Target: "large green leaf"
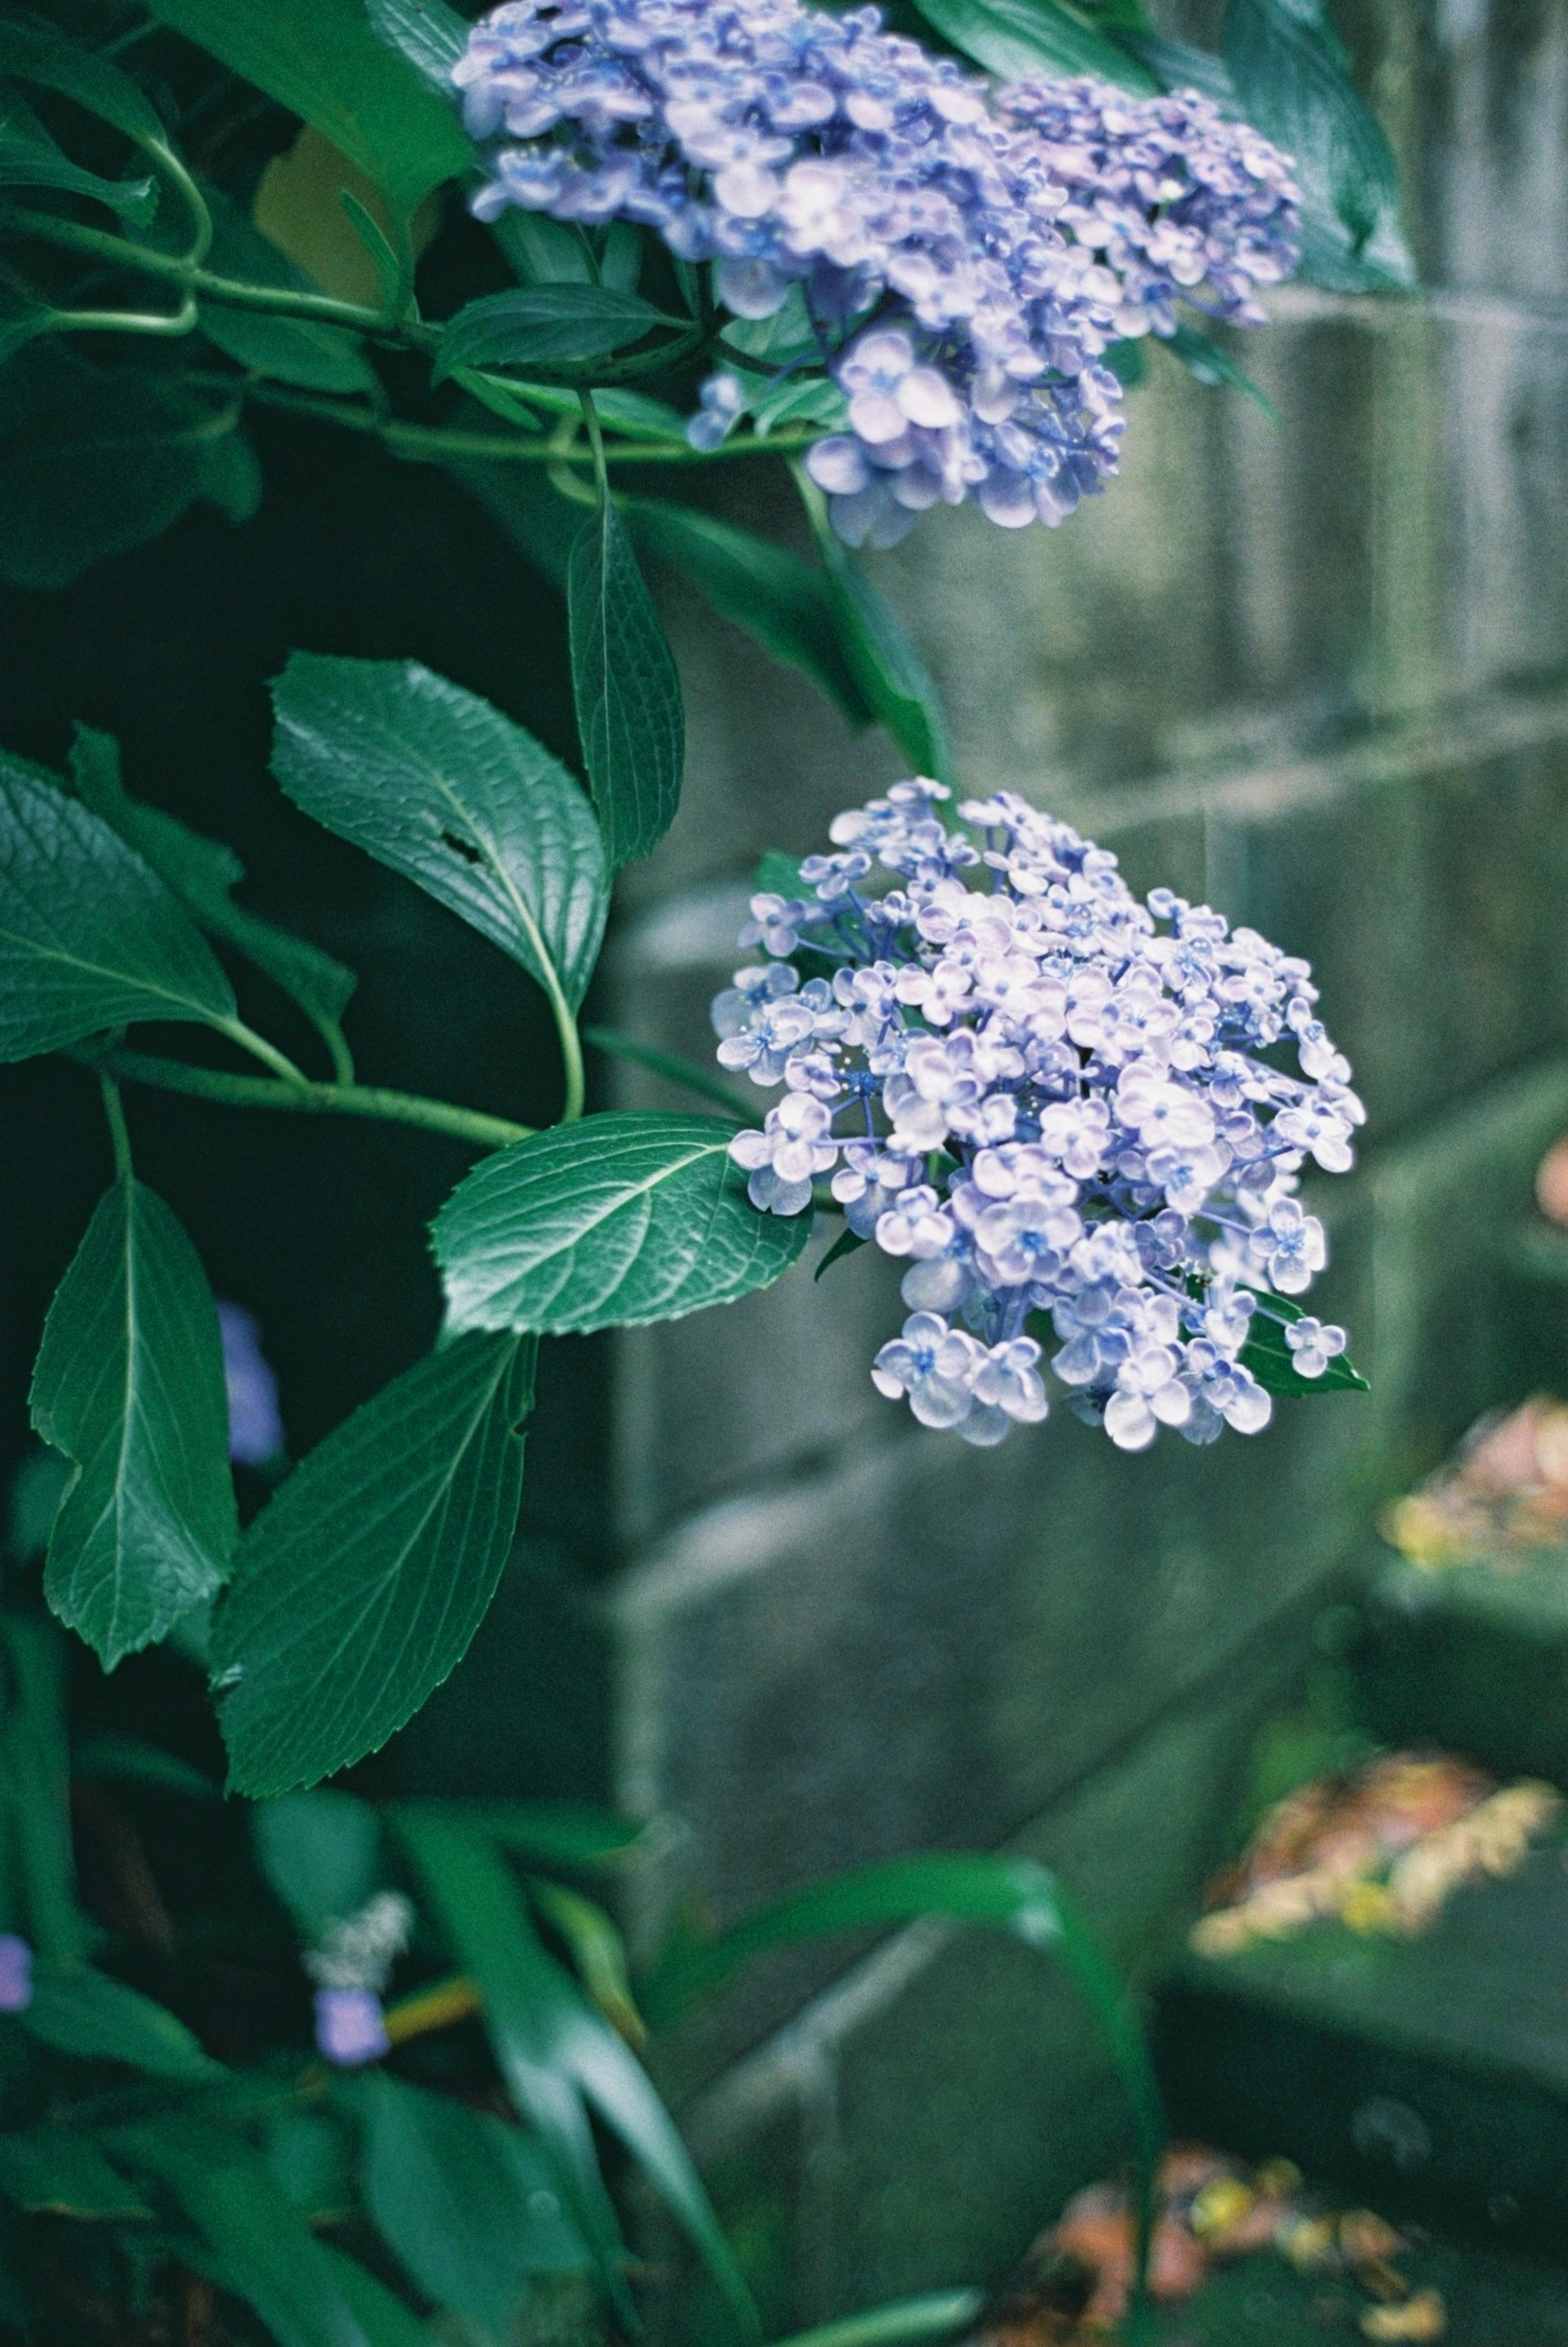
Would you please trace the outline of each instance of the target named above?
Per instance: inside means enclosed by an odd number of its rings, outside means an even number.
[[[0,87],[0,188],[21,187],[46,188],[89,198],[133,220],[146,215],[156,189],[151,179],[111,180],[75,164],[50,136],[17,90]]]
[[[395,209],[406,215],[434,187],[466,169],[474,152],[456,114],[374,31],[361,0],[153,0],[152,13],[313,126],[381,188]]]
[[[1139,2136],[1141,2184],[1149,2189],[1164,2128],[1161,2098],[1138,2014],[1075,1904],[1044,1867],[1030,1858],[1004,1854],[930,1852],[876,1862],[808,1884],[765,1903],[723,1930],[705,1935],[681,1931],[641,1987],[643,2008],[655,2021],[674,2018],[695,1999],[710,1993],[756,1955],[810,1938],[890,1926],[933,1915],[1000,1928],[1062,1961],[1090,2008],[1132,2110]]]
[[[219,1327],[214,1303],[199,1257],[172,1212],[145,1184],[126,1178],[106,1194],[49,1308],[31,1389],[32,1423],[44,1440],[76,1463],[49,1540],[44,1588],[53,1610],[92,1645],[107,1667],[162,1637],[177,1618],[219,1589],[238,1531],[228,1450],[228,1415]]]
[[[1344,288],[1414,286],[1415,270],[1399,228],[1399,172],[1388,138],[1350,79],[1348,58],[1319,0],[1228,0],[1223,28],[1225,62],[1245,117],[1289,154],[1304,194],[1305,272]]]
[[[378,393],[379,381],[357,338],[336,326],[208,300],[200,304],[200,329],[214,345],[246,368],[300,388],[331,394]],[[208,266],[220,275],[247,283],[302,292],[316,292],[313,281],[261,231],[221,191],[209,185],[202,190],[213,220],[214,237]]]
[[[466,48],[468,23],[443,0],[367,0],[367,13],[377,36],[399,52],[422,77],[450,104],[456,99],[451,70]]]
[[[333,1922],[354,1915],[376,1890],[380,1871],[381,1829],[377,1811],[369,1804],[342,1790],[323,1788],[258,1803],[251,1814],[252,1844],[262,1874],[308,1941],[317,1939]]]
[[[584,758],[612,867],[646,856],[669,827],[679,805],[684,754],[684,712],[675,661],[626,532],[612,503],[606,499],[573,541],[569,560],[567,589],[574,699]]]
[[[0,751],[0,1062],[46,1052],[98,1030],[139,1020],[194,1020],[220,1025],[235,1015],[233,991],[207,946],[159,880],[109,827],[25,763]]]
[[[1052,75],[1096,74],[1135,92],[1147,93],[1159,87],[1153,76],[1122,48],[1094,29],[1078,11],[1057,4],[1059,0],[914,0],[921,16],[951,45],[1002,79],[1017,79],[1043,69]]]
[[[425,1805],[395,1809],[392,1819],[414,1857],[442,1926],[464,1965],[478,1981],[493,2050],[514,2096],[548,2151],[557,2175],[570,2180],[572,2213],[585,2229],[606,2281],[605,2252],[613,2253],[615,2235],[593,2153],[583,2098],[617,2134],[690,2234],[747,2337],[756,2337],[756,2318],[747,2291],[676,2127],[635,2057],[544,1949],[531,1925],[525,1902],[505,1861],[472,1831],[449,1824]],[[612,2278],[617,2301],[625,2303],[618,2275]]]
[[[137,2172],[149,2173],[168,2190],[212,2250],[226,2286],[248,2304],[282,2347],[371,2347],[371,2338],[339,2286],[336,2269],[287,2197],[268,2162],[232,2134],[176,2123],[121,2128],[108,2137],[111,2149]]]
[[[811,1216],[779,1217],[757,1212],[746,1196],[743,1177],[727,1155],[733,1128],[707,1117],[620,1112],[597,1115],[532,1136],[482,1162],[461,1184],[436,1217],[432,1236],[455,1327],[564,1333],[671,1319],[770,1285],[795,1260],[808,1237]]]
[[[827,581],[840,650],[866,702],[917,773],[950,784],[954,779],[952,757],[937,689],[896,612],[832,530],[824,497],[800,467],[795,473]]]
[[[113,63],[81,43],[62,36],[41,24],[0,24],[0,73],[64,95],[128,136],[145,149],[168,149],[168,136],[159,117],[141,88]]]
[[[682,572],[723,616],[746,630],[776,659],[802,669],[856,727],[876,723],[875,713],[859,687],[839,644],[837,610],[824,571],[799,556],[748,530],[694,509],[641,498],[620,501],[638,541]]]
[[[418,2289],[438,2304],[471,2318],[497,2337],[507,2335],[530,2273],[580,2271],[590,2262],[585,2247],[552,2188],[553,2171],[533,2141],[514,2126],[447,2097],[404,2083],[384,2073],[368,2073],[354,2083],[352,2100],[364,2121],[363,2187],[367,2211]]]
[[[522,728],[477,698],[415,662],[373,662],[295,652],[275,687],[274,771],[289,796],[315,819],[425,887],[519,962],[548,991],[579,1003],[597,958],[610,896],[603,846],[591,807],[571,775]]]
[[[213,2081],[225,2076],[223,2067],[206,2054],[191,2032],[161,2004],[104,1973],[81,1965],[36,1970],[32,2000],[18,2018],[29,2034],[56,2050],[82,2059],[117,2062],[158,2076],[190,2081]]]
[[[93,565],[157,538],[200,499],[212,503],[231,519],[242,521],[254,506],[257,477],[241,426],[241,401],[136,365],[96,366],[58,336],[46,336],[18,353],[0,373],[0,575],[19,586],[39,589],[67,587]]]
[[[458,369],[499,365],[528,367],[592,359],[637,342],[661,326],[679,331],[682,322],[668,317],[633,293],[588,282],[552,282],[521,287],[476,300],[459,311],[446,327],[436,356],[434,379],[442,380]]]
[[[523,1460],[521,1424],[532,1402],[533,1348],[507,1338],[475,1337],[443,1347],[383,1389],[306,1457],[246,1533],[213,1623],[212,1662],[233,1788],[259,1798],[312,1784],[377,1748],[415,1712],[461,1658],[490,1601],[509,1550],[520,1499]]]
[[[57,2215],[101,2220],[149,2219],[153,2213],[125,2178],[117,2171],[87,2137],[66,2125],[53,2125],[0,2135],[0,2196],[28,2213]]]
[[[206,838],[167,814],[136,800],[122,788],[118,745],[112,736],[78,725],[70,755],[71,779],[78,798],[126,841],[207,929],[242,953],[323,1027],[334,1026],[357,984],[355,974],[326,952],[232,903],[231,891],[244,877],[244,867],[227,846]]]

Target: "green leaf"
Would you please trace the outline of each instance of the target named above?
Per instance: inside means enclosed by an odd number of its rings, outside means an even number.
[[[111,180],[75,164],[50,136],[18,91],[0,87],[0,187],[46,188],[89,198],[127,217],[145,218],[156,192],[152,179]]]
[[[660,327],[680,332],[682,322],[669,318],[634,293],[595,283],[554,282],[523,287],[475,300],[459,311],[446,327],[436,355],[432,379],[441,381],[459,369],[497,364],[528,366],[593,359],[635,343]]]
[[[634,2056],[543,1948],[528,1920],[527,1908],[505,1863],[476,1836],[447,1824],[425,1806],[395,1808],[392,1820],[410,1850],[438,1917],[464,1967],[478,1980],[493,2050],[514,2097],[548,2150],[557,2174],[571,2178],[571,2210],[589,2235],[602,2275],[623,2308],[625,2291],[612,2263],[617,2237],[594,2157],[584,2098],[620,2138],[695,2242],[745,2337],[757,2337],[755,2311],[674,2124]]]
[[[1245,117],[1290,156],[1305,197],[1307,260],[1327,264],[1337,282],[1414,286],[1415,272],[1399,229],[1399,172],[1387,136],[1350,80],[1348,57],[1319,0],[1228,0],[1223,26],[1224,59]]]
[[[1238,1358],[1267,1392],[1283,1397],[1308,1398],[1327,1392],[1371,1389],[1344,1352],[1329,1360],[1321,1377],[1310,1380],[1300,1374],[1286,1338],[1286,1327],[1304,1317],[1302,1308],[1287,1298],[1270,1293],[1252,1314],[1247,1340]]]
[[[168,151],[168,135],[158,114],[139,87],[111,62],[80,43],[63,37],[39,25],[0,24],[0,73],[63,94],[147,149]]]
[[[937,689],[898,618],[831,528],[825,497],[800,467],[796,476],[832,597],[840,649],[864,700],[917,774],[951,784],[954,779],[952,758]]]
[[[0,287],[0,364],[38,335],[50,329],[52,320],[57,313],[50,308],[8,288]]]
[[[585,232],[577,223],[557,222],[548,216],[509,209],[490,224],[490,233],[515,273],[525,282],[542,284],[598,282],[592,251]]]
[[[218,1590],[239,1532],[228,1453],[228,1413],[218,1319],[201,1263],[176,1217],[154,1193],[135,1180],[122,1180],[105,1194],[50,1307],[30,1390],[32,1424],[42,1438],[77,1466],[50,1532],[45,1593],[56,1614],[94,1647],[107,1669],[164,1635],[177,1617]]]
[[[83,1737],[72,1748],[71,1773],[73,1779],[108,1779],[138,1783],[206,1802],[220,1799],[219,1787],[204,1773],[175,1755],[134,1736],[105,1731]]]
[[[112,737],[78,724],[70,755],[71,779],[78,798],[126,841],[208,930],[233,947],[265,973],[322,1028],[333,1028],[355,989],[356,976],[331,955],[232,903],[231,891],[245,877],[243,866],[227,846],[207,839],[172,816],[131,798],[121,784],[118,745]]]
[[[455,111],[375,32],[360,0],[153,0],[152,14],[309,122],[383,190],[395,210],[407,215],[436,185],[463,172],[473,159],[473,149]]]
[[[554,2004],[540,1996],[533,1954],[542,1954],[514,1876],[483,1837],[425,1804],[397,1804],[387,1814],[416,1866],[443,1932],[456,1957],[480,1984],[485,2025],[496,2060],[518,2110],[534,2131],[567,2209],[585,2239],[601,2286],[629,2329],[636,2325],[622,2270],[624,2250],[617,2219],[600,2170],[592,2132],[577,2083],[560,2053]]]
[[[758,1212],[746,1196],[743,1176],[727,1155],[733,1128],[708,1117],[609,1112],[537,1134],[483,1161],[459,1185],[436,1219],[432,1236],[454,1327],[564,1333],[666,1320],[735,1298],[776,1279],[797,1258],[809,1235],[811,1215],[782,1217]]]
[[[937,2339],[973,2328],[985,2307],[986,2293],[977,2289],[958,2289],[896,2301],[798,2333],[780,2343],[780,2347],[902,2347],[902,2342]]]
[[[368,2073],[355,2082],[352,2098],[364,2122],[363,2187],[367,2211],[418,2289],[437,2303],[472,2319],[497,2336],[507,2335],[531,2273],[582,2271],[591,2260],[552,2188],[553,2172],[535,2144],[515,2127],[452,2099],[405,2084],[384,2073]]]
[[[1269,398],[1222,345],[1208,335],[1187,325],[1179,325],[1171,335],[1153,339],[1168,350],[1195,380],[1211,387],[1225,385],[1236,388],[1251,400],[1275,426],[1280,426],[1280,416]]]
[[[1150,2180],[1164,2132],[1160,2096],[1137,2011],[1106,1961],[1091,1929],[1050,1872],[1032,1859],[1010,1855],[937,1852],[879,1861],[804,1887],[764,1904],[727,1929],[702,1938],[678,1937],[642,1984],[644,2008],[655,2022],[675,2017],[695,1999],[710,1993],[755,1955],[809,1938],[886,1927],[933,1915],[999,1928],[1063,1962],[1089,2006],[1132,2109],[1139,2131],[1141,2174]]]
[[[28,2034],[56,2050],[82,2059],[113,2061],[159,2076],[190,2081],[218,2080],[226,2075],[222,2066],[205,2053],[193,2034],[162,2005],[103,1973],[78,1966],[56,1969],[40,1967],[35,1972],[33,1999],[17,2018]]]
[[[51,1620],[0,1612],[0,1910],[7,1928],[19,1930],[42,1959],[58,1965],[81,1962],[89,1943],[88,1927],[77,1903],[69,1806],[65,1640]]]
[[[282,2347],[371,2347],[368,2335],[338,2286],[337,2270],[285,2195],[268,2161],[218,2128],[165,2124],[123,2128],[109,2136],[110,2146],[134,2167],[150,2171],[169,2191],[216,2256],[225,2286],[247,2302]]]
[[[1117,44],[1094,30],[1077,12],[1050,0],[915,0],[919,15],[948,41],[989,71],[1010,81],[1041,70],[1056,75],[1096,74],[1131,90],[1145,94],[1159,87],[1153,76]]]
[[[259,1798],[312,1784],[376,1749],[412,1716],[460,1660],[490,1601],[510,1547],[520,1499],[523,1459],[520,1425],[531,1404],[534,1349],[507,1339],[476,1337],[440,1348],[375,1395],[305,1458],[247,1532],[214,1618],[211,1659],[233,1789]]]
[[[466,20],[442,0],[366,0],[370,22],[378,37],[398,51],[421,77],[451,105],[456,100],[451,70],[466,50],[468,29]]]
[[[678,672],[664,630],[614,505],[607,499],[576,538],[569,552],[567,589],[573,692],[584,756],[611,867],[646,856],[668,828],[679,805],[684,752],[684,713]]]
[[[355,2260],[327,2243],[320,2243],[319,2247],[333,2283],[364,2332],[368,2347],[437,2347],[432,2332],[387,2286]]]
[[[149,542],[168,529],[199,499],[234,516],[235,450],[244,446],[238,398],[220,404],[210,391],[132,365],[102,368],[51,335],[18,352],[0,374],[0,509],[6,518],[0,538],[0,575],[17,585],[36,589],[67,587],[95,564]]]
[[[378,1815],[369,1804],[336,1788],[289,1794],[258,1804],[251,1815],[252,1845],[262,1876],[292,1917],[303,1939],[317,1940],[330,1923],[354,1915],[375,1891],[380,1877],[381,1829]]]
[[[777,660],[802,669],[857,728],[876,722],[839,645],[835,607],[825,574],[814,564],[748,530],[692,509],[645,499],[622,499],[620,504],[639,542],[684,573],[722,616],[743,629]]]
[[[824,1255],[814,1275],[814,1281],[820,1280],[825,1272],[835,1264],[863,1246],[866,1242],[859,1234],[846,1227]]]
[[[884,1927],[935,1914],[1007,1928],[1036,1946],[1053,1946],[1062,1936],[1061,1902],[1055,1879],[1032,1859],[965,1853],[926,1853],[872,1864],[808,1884],[755,1909],[725,1930],[702,1937],[676,1939],[641,1983],[645,2007],[656,2025],[675,2018],[696,2001],[712,1993],[745,1963],[763,1952],[812,1937]]]
[[[380,384],[358,337],[330,325],[206,301],[200,307],[201,331],[217,348],[246,368],[296,387],[330,394],[377,393]],[[218,274],[248,283],[306,292],[317,292],[314,282],[215,187],[204,185],[203,193],[213,220],[214,238],[209,266]]]
[[[635,1845],[645,1829],[641,1823],[585,1805],[566,1802],[469,1799],[443,1805],[459,1823],[534,1861],[576,1866],[595,1866],[624,1854]]]
[[[150,2219],[153,2212],[88,2137],[59,2124],[0,2136],[0,2196],[26,2212],[104,2220]]]
[[[273,689],[277,723],[272,766],[285,792],[306,813],[435,895],[573,1008],[580,1001],[598,958],[610,887],[599,825],[577,782],[531,735],[484,702],[415,662],[365,661],[295,652]]]
[[[529,1882],[530,1894],[538,1911],[565,1943],[580,1981],[596,2007],[620,2035],[641,2050],[648,2032],[635,2004],[624,1941],[608,1913],[595,1902],[562,1884],[537,1879]]]

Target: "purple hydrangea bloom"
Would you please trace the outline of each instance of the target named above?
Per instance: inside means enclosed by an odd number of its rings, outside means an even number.
[[[620,218],[652,227],[682,259],[712,264],[715,298],[739,320],[788,322],[774,383],[804,365],[827,370],[844,401],[844,425],[815,444],[807,463],[849,543],[893,544],[921,509],[972,497],[999,525],[1056,524],[1117,468],[1121,385],[1103,358],[1112,342],[1174,332],[1178,302],[1234,324],[1260,323],[1255,290],[1287,276],[1296,262],[1296,191],[1286,158],[1194,91],[1139,99],[1091,77],[995,87],[887,32],[870,6],[835,15],[789,0],[509,0],[475,27],[456,72],[470,131],[486,145],[490,176],[474,206],[487,219],[513,205],[595,225]],[[689,433],[698,447],[716,446],[759,384],[723,371],[705,388]]]
[[[1304,1292],[1327,1258],[1323,1228],[1296,1195],[1305,1163],[1343,1171],[1364,1112],[1319,1021],[1307,963],[1165,889],[1135,899],[1109,854],[1009,791],[944,812],[945,787],[916,779],[834,820],[835,856],[809,859],[781,932],[775,897],[756,898],[745,942],[773,928],[774,963],[747,967],[713,1006],[722,1059],[785,1088],[761,1132],[741,1132],[731,1146],[758,1206],[783,1215],[807,1211],[825,1174],[852,1230],[907,1266],[901,1289],[911,1317],[876,1356],[872,1378],[887,1398],[906,1396],[917,1420],[985,1445],[1047,1415],[1041,1341],[1054,1331],[1053,1375],[1122,1450],[1143,1450],[1164,1426],[1196,1442],[1266,1425],[1272,1403],[1243,1358],[1255,1313],[1281,1319],[1296,1368],[1315,1378],[1345,1347],[1344,1332],[1269,1303]],[[803,987],[784,956],[806,946],[815,973]],[[781,1003],[796,1012],[787,1041],[774,1023]],[[746,1059],[749,1029],[771,1039]],[[1293,1046],[1300,1074],[1276,1064]]]
[[[0,1934],[0,2013],[16,2014],[25,2011],[33,2000],[32,1971],[33,1954],[28,1943],[16,1934]]]
[[[313,1996],[316,2044],[323,2057],[338,2067],[356,2067],[382,2058],[391,2050],[380,1998],[373,1990],[349,1987],[323,1987]]]
[[[263,1466],[282,1453],[286,1440],[280,1415],[276,1378],[261,1349],[259,1326],[252,1315],[235,1303],[220,1300],[217,1304],[230,1421],[230,1455],[232,1460],[250,1466]]]

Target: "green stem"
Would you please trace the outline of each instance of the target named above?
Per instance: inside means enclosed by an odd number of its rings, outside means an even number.
[[[604,444],[591,391],[585,388],[579,394],[580,400],[591,450],[599,501],[601,506],[609,503],[610,496]]]
[[[224,304],[332,324],[428,350],[440,341],[441,328],[413,320],[397,322],[384,312],[302,290],[253,284],[226,277],[200,267],[198,258],[160,253],[116,234],[77,222],[20,210],[7,210],[3,223],[38,241],[88,253],[138,273],[180,284],[190,293]]]
[[[448,1103],[390,1090],[348,1083],[292,1082],[235,1075],[137,1052],[116,1051],[101,1057],[75,1053],[104,1074],[230,1105],[313,1113],[343,1114],[405,1124],[475,1143],[484,1149],[497,1149],[530,1136],[533,1128]]]
[[[529,438],[446,427],[434,427],[385,419],[368,409],[258,382],[247,387],[248,395],[261,404],[381,438],[392,453],[420,461],[511,461],[548,465],[560,464],[563,451],[555,436]],[[702,465],[741,457],[788,457],[805,450],[823,436],[817,431],[762,440],[751,436],[728,440],[712,451],[696,451],[684,442],[640,441],[606,446],[605,464]]]
[[[188,295],[174,313],[136,313],[118,310],[58,312],[51,318],[46,331],[53,333],[105,331],[177,338],[190,334],[199,322],[195,299]]]
[[[316,1023],[328,1050],[333,1063],[335,1081],[351,1086],[355,1081],[355,1068],[351,1050],[340,1024],[335,1020],[321,1019]]]
[[[309,1081],[295,1063],[269,1041],[239,1019],[213,1020],[215,1028],[293,1087],[307,1087]]]
[[[118,1085],[111,1075],[100,1075],[100,1087],[104,1109],[110,1133],[117,1179],[127,1184],[133,1179],[134,1174],[128,1132]]]

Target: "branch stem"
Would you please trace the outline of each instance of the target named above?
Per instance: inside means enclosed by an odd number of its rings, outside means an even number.
[[[417,461],[497,461],[559,465],[564,453],[555,436],[532,437],[419,425],[384,418],[369,409],[328,398],[286,391],[269,383],[248,385],[248,395],[258,403],[378,437],[391,453]],[[743,437],[723,442],[716,450],[702,452],[676,440],[622,442],[605,446],[605,465],[690,465],[747,457],[790,457],[810,446],[822,434],[815,432],[767,438]]]
[[[533,1128],[442,1102],[383,1088],[347,1083],[296,1082],[235,1075],[139,1052],[117,1051],[103,1055],[74,1053],[100,1073],[233,1106],[353,1116],[405,1124],[473,1143],[485,1150],[498,1149],[531,1135]]]
[[[104,1074],[99,1077],[104,1109],[110,1134],[117,1180],[125,1183],[131,1182],[134,1173],[128,1132],[118,1085],[111,1075]]]

